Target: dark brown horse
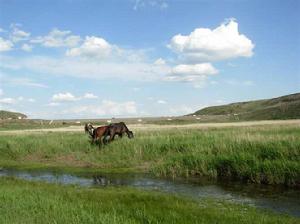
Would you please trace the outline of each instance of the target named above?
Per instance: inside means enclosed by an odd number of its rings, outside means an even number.
[[[127,134],[128,138],[132,138],[134,137],[133,132],[128,129],[124,122],[120,122],[118,123],[113,123],[107,126],[107,128],[104,134],[103,141],[104,145],[105,144],[113,140],[114,140],[115,136],[117,135],[122,138],[125,132]],[[109,135],[109,139],[108,137]]]
[[[95,143],[98,139],[100,144],[101,143],[101,139],[104,134],[109,126],[102,126],[95,128],[89,123],[85,125],[85,129],[84,127],[86,133],[90,133],[89,134],[92,140],[92,143]]]

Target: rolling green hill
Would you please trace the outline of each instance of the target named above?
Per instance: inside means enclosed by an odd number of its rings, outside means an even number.
[[[12,112],[8,111],[0,110],[0,119],[11,119],[9,118],[14,119],[19,119],[20,116],[23,119],[28,117],[24,114],[16,112]]]
[[[276,98],[261,100],[234,103],[226,105],[208,107],[197,111],[192,115],[222,115],[235,116],[239,118],[239,120],[252,120],[285,119],[293,119],[300,118],[300,93],[296,93],[289,95],[283,96]]]

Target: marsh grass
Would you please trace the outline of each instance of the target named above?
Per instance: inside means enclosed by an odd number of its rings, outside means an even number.
[[[88,137],[83,133],[42,133],[26,135],[0,135],[0,167],[10,163],[22,165],[35,164],[62,167],[86,167],[104,169],[129,169],[141,172],[149,172],[162,176],[183,176],[196,175],[214,178],[236,179],[250,182],[272,184],[299,185],[300,181],[300,128],[292,125],[288,126],[274,126],[196,129],[184,129],[176,128],[169,130],[141,131],[135,132],[135,138],[130,140],[127,138],[119,139],[106,146],[99,146],[89,144]]]
[[[121,223],[127,224],[142,223],[208,223],[296,223],[300,220],[284,215],[277,215],[247,206],[239,205],[227,202],[208,199],[197,201],[152,191],[145,191],[124,187],[120,188],[116,187],[98,188],[83,188],[76,186],[68,186],[49,184],[38,182],[30,182],[2,177],[0,180],[0,206],[1,210],[0,223],[8,223],[12,224],[17,223],[29,224],[42,223],[83,223],[87,224],[92,223],[114,224]]]

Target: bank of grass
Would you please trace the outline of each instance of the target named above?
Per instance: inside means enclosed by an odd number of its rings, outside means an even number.
[[[0,135],[0,166],[31,167],[56,167],[67,168],[78,167],[106,171],[150,172],[157,175],[166,176],[183,176],[196,175],[217,178],[236,179],[250,182],[272,184],[300,185],[300,127],[295,125],[271,125],[269,126],[245,127],[197,129],[192,130],[176,128],[170,130],[140,131],[135,133],[135,138],[130,140],[127,138],[119,139],[104,147],[100,147],[89,144],[88,137],[83,133],[41,133],[21,135]]]
[[[42,223],[94,223],[107,223],[111,224],[118,223],[186,223],[270,223],[297,223],[299,219],[283,215],[279,215],[249,207],[221,201],[211,200],[207,200],[195,201],[157,192],[149,191],[143,191],[135,189],[123,187],[122,188],[112,187],[94,189],[92,188],[83,188],[75,186],[66,186],[42,183],[40,182],[30,182],[2,177],[0,180],[0,206],[1,210],[0,223],[8,223],[12,224],[17,223],[29,224]]]

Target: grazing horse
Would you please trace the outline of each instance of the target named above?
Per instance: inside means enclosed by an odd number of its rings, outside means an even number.
[[[102,126],[95,128],[89,123],[85,125],[85,132],[89,134],[92,139],[92,143],[95,143],[97,140],[98,138],[100,141],[98,142],[101,142],[101,140],[102,137],[106,131],[109,126]]]
[[[126,133],[129,139],[134,137],[133,132],[128,129],[124,122],[119,122],[121,123],[113,123],[108,126],[104,134],[103,143],[105,144],[110,141],[114,140],[115,136],[116,135],[117,135],[122,138],[123,134]],[[109,136],[109,139],[106,138]]]

